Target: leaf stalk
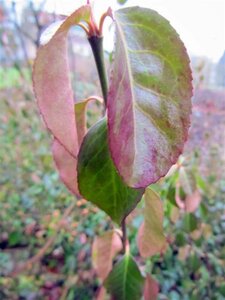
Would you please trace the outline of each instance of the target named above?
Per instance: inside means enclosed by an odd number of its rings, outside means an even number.
[[[107,101],[108,85],[106,71],[104,59],[103,42],[103,37],[95,36],[90,36],[88,39],[89,42],[91,46],[94,57],[98,72],[100,82],[103,96],[104,101],[106,107]]]
[[[123,247],[122,252],[124,255],[126,252],[127,247],[126,246],[127,240],[127,236],[126,223],[126,219],[124,218],[121,224],[122,234],[122,243]]]

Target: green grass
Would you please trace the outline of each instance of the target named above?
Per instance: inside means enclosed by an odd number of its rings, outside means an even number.
[[[26,68],[20,69],[16,66],[14,67],[4,68],[0,67],[0,89],[4,89],[21,86],[21,76],[28,80],[29,80],[30,75],[29,74],[30,71]]]

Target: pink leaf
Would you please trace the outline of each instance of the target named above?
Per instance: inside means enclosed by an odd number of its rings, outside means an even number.
[[[163,233],[163,206],[161,201],[158,196],[153,190],[147,189],[144,196],[145,200],[144,221],[139,230],[138,235],[138,246],[141,256],[145,258],[154,255],[163,251],[167,243],[165,237]]]
[[[178,259],[182,261],[186,261],[187,257],[189,257],[191,249],[191,246],[190,245],[186,245],[184,246],[179,248],[178,257]]]
[[[183,149],[184,143],[187,138],[190,121],[192,88],[189,61],[185,48],[178,35],[167,20],[152,10],[138,7],[132,7],[119,10],[115,13],[116,31],[116,42],[113,67],[107,103],[108,110],[109,140],[111,155],[120,174],[128,185],[135,188],[145,187],[154,182],[167,173],[170,168],[177,160]]]
[[[103,282],[104,281],[108,275],[112,268],[112,264],[114,256],[122,249],[122,243],[120,238],[118,234],[114,231],[110,231],[105,233],[101,236],[100,237],[96,237],[93,243],[92,250],[92,262],[95,269],[100,279],[101,278]]]
[[[201,195],[199,191],[199,190],[196,189],[191,195],[187,195],[185,201],[185,210],[190,213],[195,211],[198,208],[201,201]]]
[[[106,300],[107,294],[107,292],[105,288],[103,287],[105,286],[101,286],[99,290],[97,295],[96,300]]]
[[[62,146],[74,157],[76,157],[78,152],[78,144],[75,118],[73,93],[69,76],[69,66],[67,52],[67,34],[70,27],[77,24],[82,21],[88,21],[90,18],[90,6],[83,6],[67,18],[63,22],[59,22],[55,25],[51,25],[44,34],[42,38],[43,45],[39,48],[34,65],[33,76],[33,81],[34,89],[39,108],[47,127]]]
[[[59,170],[60,178],[67,188],[74,194],[78,196],[79,196],[79,192],[77,182],[77,159],[72,156],[58,141],[58,140],[54,139],[52,147],[53,156],[56,166]]]
[[[152,278],[149,274],[147,274],[145,282],[144,291],[144,300],[157,300],[157,298],[159,291],[159,286],[157,281]]]

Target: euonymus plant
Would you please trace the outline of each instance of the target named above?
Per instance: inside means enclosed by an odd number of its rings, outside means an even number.
[[[78,197],[82,197],[92,202],[109,215],[113,222],[121,226],[122,230],[110,231],[95,239],[93,246],[93,264],[103,284],[114,299],[138,300],[142,298],[151,299],[155,288],[153,279],[148,275],[142,273],[130,253],[126,235],[125,219],[143,197],[145,203],[144,222],[138,231],[138,246],[141,256],[145,258],[163,251],[166,247],[166,240],[163,234],[163,207],[158,195],[148,187],[163,177],[177,160],[187,138],[190,121],[192,88],[189,61],[185,48],[178,35],[167,20],[151,9],[136,7],[120,9],[113,14],[110,8],[101,18],[97,25],[89,2],[81,7],[64,20],[50,26],[43,34],[34,67],[33,76],[34,89],[41,114],[47,127],[53,135],[53,155],[62,180],[70,191]],[[102,90],[103,100],[99,97],[92,97],[75,103],[70,81],[70,74],[67,53],[67,37],[69,29],[74,25],[81,26],[85,31],[94,55]],[[109,84],[106,74],[102,43],[103,39],[102,30],[104,21],[107,16],[111,17],[115,25],[115,46]],[[103,101],[106,115],[87,131],[85,118],[86,106],[90,100]],[[123,254],[113,266],[113,259],[118,252]]]

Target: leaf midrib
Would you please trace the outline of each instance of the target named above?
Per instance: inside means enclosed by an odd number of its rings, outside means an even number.
[[[118,31],[120,35],[121,43],[122,43],[125,55],[125,63],[126,63],[129,80],[129,84],[131,93],[133,118],[133,120],[135,120],[135,110],[137,102],[135,97],[134,88],[136,84],[136,82],[132,74],[130,62],[129,54],[132,50],[127,47],[127,44],[125,36],[123,30],[123,25],[130,25],[134,26],[134,24],[130,24],[125,22],[121,22],[117,20],[117,25]],[[137,155],[137,141],[136,139],[137,131],[135,122],[133,121],[133,132],[134,138],[133,136],[134,150],[133,162],[132,166],[134,169],[134,165],[135,159]],[[163,60],[169,64],[176,80],[177,82],[177,74],[174,67],[168,57],[157,52],[157,56],[160,56]],[[149,28],[146,26],[142,24],[136,24],[135,22],[135,25],[145,28],[149,31],[153,32],[158,36],[161,41],[163,39],[162,38],[160,34],[156,31],[154,31],[151,27]],[[148,90],[152,92],[155,94],[160,97],[161,95],[154,90],[150,89]],[[168,98],[171,100],[171,95],[166,95],[162,94],[163,98]],[[163,135],[167,138],[167,136],[164,132],[160,130]],[[147,51],[152,53],[154,52],[149,49]],[[172,101],[176,106],[177,106],[175,101]]]
[[[148,31],[150,31],[154,33],[158,36],[160,41],[162,41],[164,37],[162,37],[162,35],[157,31],[156,31],[151,27],[149,27],[143,24],[139,23],[133,23],[135,24],[131,23],[125,22],[120,22],[121,25],[126,25],[132,27],[142,27],[146,29]],[[171,63],[167,56],[162,56],[165,57],[167,61]],[[174,34],[177,32],[170,32],[170,34]],[[174,67],[172,64],[172,68],[174,69]]]
[[[133,86],[133,78],[129,62],[128,49],[129,48],[125,47],[126,43],[126,40],[121,27],[118,21],[117,22],[117,27],[120,34],[121,40],[123,45],[126,61],[127,69],[130,85],[131,95],[132,101],[132,103],[134,98],[135,99],[134,95]],[[134,103],[133,103],[132,108],[133,116],[134,140],[134,155],[133,157],[132,170],[134,167],[134,162],[136,157],[137,151],[136,142],[135,144],[136,138],[136,130],[135,121],[134,123],[135,118]],[[132,171],[132,173],[134,173],[133,170]]]
[[[123,299],[126,300],[126,283],[128,270],[129,262],[129,256],[125,256],[125,262],[124,273],[123,288],[123,297],[124,295]]]

